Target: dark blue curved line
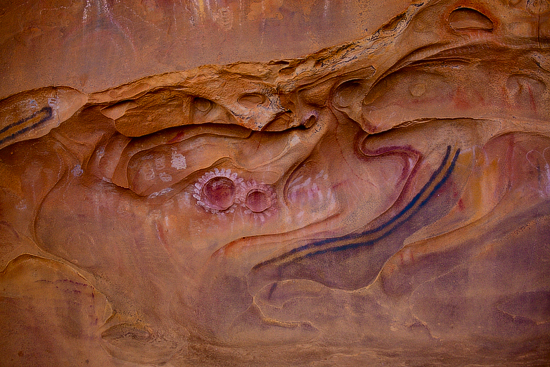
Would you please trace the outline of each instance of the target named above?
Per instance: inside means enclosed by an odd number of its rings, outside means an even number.
[[[285,258],[293,254],[315,247],[336,242],[359,238],[382,230],[395,222],[405,215],[417,203],[420,198],[428,189],[433,182],[442,171],[449,160],[451,150],[451,146],[447,146],[446,153],[439,167],[431,176],[429,180],[407,205],[396,215],[388,221],[373,229],[356,234],[349,234],[344,236],[326,239],[308,244],[294,249],[278,257],[256,265],[254,269]],[[444,183],[448,178],[454,169],[456,161],[461,149],[458,149],[445,175],[433,189],[426,199],[421,202],[419,206],[410,214],[412,215],[422,208],[425,204]],[[304,256],[307,257],[331,251],[340,251],[351,248],[369,245],[387,236],[389,232],[369,241],[361,243],[344,245],[311,253]]]
[[[450,154],[450,146],[448,146],[447,150],[442,162],[436,171],[432,175],[430,179],[408,204],[401,211],[388,221],[373,229],[356,234],[349,234],[341,237],[331,238],[315,242],[295,249],[286,254],[290,254],[304,250],[310,247],[316,247],[338,241],[362,237],[379,231],[383,229],[396,221],[406,214],[407,211],[414,206],[419,199],[425,192],[431,184],[440,173],[447,162]]]
[[[356,243],[348,244],[317,251],[312,253],[307,254],[303,257],[309,257],[315,255],[319,255],[330,251],[335,252],[356,248],[364,246],[368,246],[372,245],[376,242],[388,236],[392,232],[388,232],[372,240],[365,242]],[[411,212],[411,216],[417,213],[433,196],[443,185],[451,175],[456,163],[456,161],[460,152],[460,149],[458,149],[451,163],[444,176],[436,185],[427,197],[420,203],[418,207]],[[404,221],[397,224],[396,229],[406,221]],[[363,233],[370,232],[368,231]]]
[[[0,130],[0,134],[5,132],[12,128],[22,124],[34,118],[41,113],[46,112],[46,116],[45,116],[37,122],[20,130],[19,130],[12,134],[0,140],[0,145],[7,141],[12,140],[18,136],[42,124],[50,119],[53,115],[53,111],[51,107],[47,106],[38,111],[34,113],[30,116],[22,119],[5,127]]]

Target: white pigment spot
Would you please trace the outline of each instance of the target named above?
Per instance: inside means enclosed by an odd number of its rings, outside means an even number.
[[[105,148],[104,146],[100,146],[102,147],[98,148],[97,153],[97,157],[100,159],[104,156],[105,152]]]
[[[178,206],[181,210],[182,209],[189,207],[191,204],[190,196],[191,197],[190,193],[186,192],[182,195],[184,196],[178,196],[177,199]]]
[[[27,209],[26,201],[23,198],[16,206],[17,209],[19,210],[23,210]]]
[[[298,182],[303,179],[303,176],[299,176],[299,177],[293,180],[290,184],[290,186],[292,186]]]
[[[301,139],[296,135],[294,135],[289,141],[288,143],[290,147],[292,147],[300,144],[301,143]]]
[[[75,166],[71,171],[74,177],[78,177],[82,176],[83,172],[83,171],[80,164],[76,165]]]
[[[164,169],[165,167],[165,158],[163,155],[162,157],[158,157],[154,159],[155,168],[158,170]]]
[[[143,175],[145,179],[146,180],[150,181],[155,179],[156,175],[151,162],[146,162],[143,166]]]
[[[159,173],[159,178],[164,182],[168,182],[172,181],[172,176],[164,172],[160,172],[162,173]]]
[[[57,108],[58,104],[58,99],[54,97],[50,97],[49,99],[48,97],[48,105],[53,108]]]
[[[171,166],[177,170],[181,170],[187,168],[186,159],[182,154],[177,152],[178,151],[172,151],[171,158]]]
[[[149,180],[153,180],[155,177],[155,173],[153,169],[151,168],[145,172],[145,179],[151,181]]]

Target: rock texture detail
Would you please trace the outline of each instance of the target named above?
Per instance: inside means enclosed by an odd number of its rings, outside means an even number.
[[[91,95],[66,87],[51,87],[22,92],[0,101],[0,306],[2,365],[190,366],[195,365],[497,365],[528,366],[549,364],[550,344],[550,7],[545,1],[418,1],[369,37],[332,47],[300,59],[212,66],[148,77]],[[231,16],[220,11],[220,24],[231,24]]]

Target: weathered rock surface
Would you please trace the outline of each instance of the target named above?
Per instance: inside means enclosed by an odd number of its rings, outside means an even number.
[[[550,280],[550,8],[545,1],[430,1],[416,3],[370,36],[322,50],[307,57],[264,63],[236,63],[152,76],[100,92],[88,93],[68,87],[49,87],[22,92],[0,101],[0,301],[2,365],[188,366],[275,365],[341,366],[378,365],[477,365],[542,366],[550,363]]]
[[[407,0],[191,0],[44,0],[40,1],[15,0],[2,2],[0,10],[0,98],[25,90],[54,85],[70,86],[88,93],[113,87],[150,75],[189,69],[207,64],[225,64],[243,61],[267,62],[274,59],[295,58],[372,33],[389,19],[405,10],[411,1]]]

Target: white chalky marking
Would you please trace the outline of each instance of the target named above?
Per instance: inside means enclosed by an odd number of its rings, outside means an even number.
[[[165,168],[165,157],[158,157],[154,159],[155,167],[157,170],[161,170]]]
[[[159,173],[159,178],[164,182],[168,182],[172,181],[172,176],[164,172],[160,172],[162,173]]]
[[[80,164],[76,165],[75,166],[71,171],[74,177],[78,177],[82,176],[83,172],[83,171]]]
[[[172,151],[171,160],[171,166],[177,170],[181,170],[187,168],[186,159],[182,154],[175,151]]]

